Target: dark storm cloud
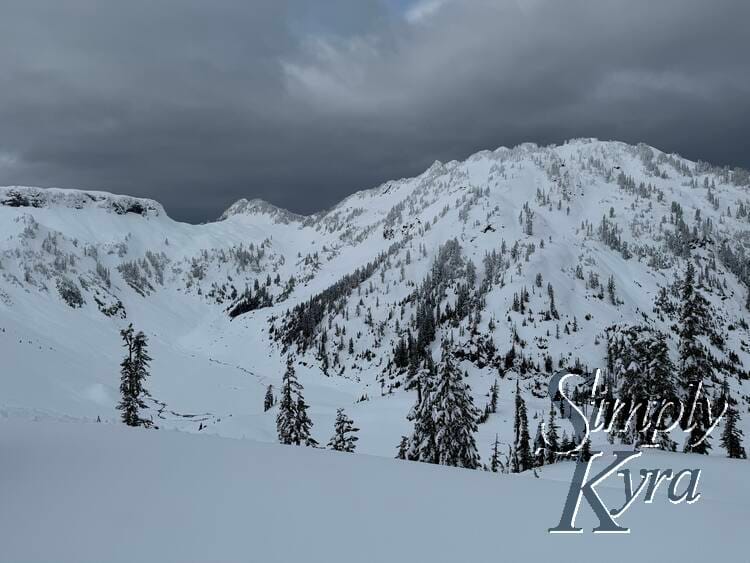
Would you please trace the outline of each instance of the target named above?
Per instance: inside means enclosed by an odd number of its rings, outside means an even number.
[[[419,173],[435,159],[463,158],[473,151],[528,141],[547,143],[582,135],[642,142],[722,164],[750,165],[745,139],[750,120],[750,73],[746,35],[750,4],[743,0],[694,1],[474,0],[367,0],[167,1],[139,0],[1,0],[0,5],[0,182],[101,189],[159,199],[174,217],[193,221],[213,218],[238,197],[261,197],[298,212],[312,212],[333,203],[350,193],[388,179]]]

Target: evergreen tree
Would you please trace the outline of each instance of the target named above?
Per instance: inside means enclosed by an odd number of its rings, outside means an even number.
[[[705,324],[708,312],[706,301],[695,286],[695,269],[692,263],[688,262],[681,293],[680,325],[680,342],[679,346],[680,360],[680,382],[685,396],[689,396],[691,386],[695,386],[710,377],[713,372],[704,347],[698,338],[705,333]]]
[[[287,368],[282,380],[279,408],[277,416],[277,431],[279,442],[283,444],[291,444],[300,445],[300,440],[297,430],[296,411],[296,395],[301,389],[301,385],[297,380],[291,357],[287,358]]]
[[[619,383],[619,398],[627,406],[619,411],[617,417],[613,424],[609,439],[613,443],[615,436],[619,436],[622,442],[627,444],[652,442],[665,450],[671,450],[677,446],[665,432],[653,433],[659,414],[659,409],[652,409],[651,429],[646,430],[649,400],[662,402],[677,398],[673,382],[674,366],[671,361],[666,336],[645,326],[631,326],[627,327],[613,326],[608,329],[607,354],[609,369]],[[661,421],[662,429],[670,426],[672,421]]]
[[[619,392],[620,398],[626,406],[618,414],[616,422],[612,427],[613,439],[618,433],[622,444],[631,444],[638,443],[641,438],[640,432],[645,426],[644,413],[644,406],[648,404],[649,394],[646,372],[644,365],[648,360],[647,354],[649,338],[648,332],[639,327],[633,327],[625,332],[624,350],[621,357],[616,360],[614,374],[621,382]]]
[[[738,426],[740,419],[739,411],[733,404],[728,390],[728,386],[725,379],[724,385],[723,400],[727,406],[724,425],[721,438],[721,445],[727,452],[728,458],[743,459],[747,459],[747,455],[742,443],[743,432]]]
[[[418,360],[416,354],[410,354],[407,361],[407,372],[404,387],[407,390],[412,390],[416,389],[417,393],[417,403],[421,402],[422,398],[422,374],[417,366]]]
[[[591,442],[588,437],[583,443],[579,452],[578,457],[578,461],[586,463],[591,459],[592,455],[591,446]]]
[[[497,433],[495,439],[493,446],[492,453],[490,460],[490,464],[489,468],[491,472],[497,472],[502,470],[502,464],[500,460],[499,445],[499,441]]]
[[[273,387],[272,385],[268,385],[264,400],[264,412],[266,412],[272,408],[274,404]]]
[[[549,299],[549,313],[552,318],[559,319],[559,315],[556,308],[555,301],[553,286],[548,282],[547,288]],[[558,326],[558,332],[559,328]],[[559,332],[558,333],[559,338]]]
[[[396,458],[403,460],[407,459],[407,455],[409,444],[408,438],[406,436],[402,436],[399,444],[398,451]]]
[[[281,392],[277,417],[277,431],[279,442],[283,444],[315,446],[317,442],[311,437],[310,433],[312,422],[307,414],[307,407],[302,394],[303,388],[296,377],[292,358],[288,356],[286,370],[282,380]]]
[[[528,421],[526,405],[520,393],[520,389],[518,379],[516,385],[515,413],[514,420],[514,440],[512,466],[512,472],[518,473],[532,468],[533,464],[528,427]]]
[[[739,417],[738,411],[734,406],[729,406],[726,411],[724,428],[722,433],[721,444],[725,449],[729,458],[747,459],[747,455],[745,449],[742,445],[742,441],[743,431],[738,427]]]
[[[346,416],[342,407],[337,410],[334,434],[327,446],[336,451],[349,452],[354,452],[356,447],[356,442],[359,438],[355,434],[360,430],[353,426],[353,420]]]
[[[497,407],[499,396],[499,387],[496,379],[490,389],[489,412],[493,414],[497,412]]]
[[[545,460],[547,464],[555,463],[560,448],[559,439],[559,427],[556,422],[556,417],[554,404],[551,404],[549,414],[546,437],[545,444],[546,453]]]
[[[675,368],[669,356],[669,349],[666,337],[663,333],[657,332],[648,343],[646,371],[647,396],[653,399],[660,399],[663,401],[674,399],[676,395],[673,379]]]
[[[479,459],[474,434],[477,430],[477,419],[480,413],[474,406],[469,387],[464,381],[460,372],[453,363],[451,350],[446,346],[443,351],[443,356],[440,370],[433,387],[428,390],[423,390],[423,400],[414,413],[415,427],[410,443],[409,459],[474,469],[478,467]]]
[[[432,414],[432,379],[426,379],[422,389],[421,400],[418,400],[407,416],[408,419],[413,421],[414,425],[412,433],[408,440],[408,449],[406,455],[407,459],[414,461],[420,461],[430,463],[438,463],[438,457],[435,444],[436,428]]]
[[[652,400],[658,400],[663,405],[665,401],[674,400],[677,396],[673,380],[675,368],[669,356],[669,350],[665,335],[658,332],[650,342],[648,351],[649,359],[647,366],[647,383],[649,392],[648,397]],[[676,451],[677,443],[666,432],[656,429],[658,433],[654,436],[653,431],[643,432],[641,443],[650,441],[655,436],[654,442],[661,449],[667,451]],[[657,422],[659,410],[654,408],[653,417],[651,422],[655,429]],[[671,421],[662,421],[662,429],[671,426]]]
[[[572,449],[571,442],[568,436],[567,431],[563,431],[562,439],[560,445],[560,449],[563,454],[563,457],[567,457],[567,455],[570,451]]]
[[[299,435],[302,442],[306,446],[310,446],[314,447],[318,446],[318,442],[311,436],[311,429],[313,424],[307,412],[308,406],[305,402],[301,392],[298,396],[297,405],[297,412],[299,428]]]
[[[614,277],[610,276],[608,280],[607,289],[610,300],[613,305],[617,305],[618,303],[616,292],[616,287]]]
[[[121,363],[121,381],[120,385],[121,399],[116,409],[122,411],[122,421],[129,426],[151,426],[151,421],[140,418],[140,410],[146,408],[144,400],[149,394],[144,385],[145,379],[150,375],[148,371],[149,363],[151,359],[147,352],[147,339],[143,332],[135,332],[131,323],[126,329],[120,330],[124,345],[127,350],[127,355]]]
[[[432,408],[436,429],[435,441],[439,464],[474,469],[478,467],[479,459],[474,434],[477,430],[477,420],[479,412],[474,405],[469,386],[463,380],[461,373],[453,364],[451,350],[447,348],[443,352],[442,370],[431,395]]]
[[[537,467],[543,466],[545,462],[545,445],[542,430],[542,425],[540,420],[537,428],[537,432],[534,441],[534,465]]]
[[[693,453],[707,455],[712,448],[706,430],[708,426],[706,423],[706,414],[707,409],[704,401],[696,402],[696,409],[694,415],[694,427],[691,431],[685,443],[683,451],[686,453]],[[699,443],[698,442],[705,434],[705,439]]]

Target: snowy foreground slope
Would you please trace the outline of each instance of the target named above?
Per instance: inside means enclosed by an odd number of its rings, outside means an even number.
[[[410,462],[174,432],[148,432],[101,424],[4,422],[0,428],[1,471],[0,486],[0,560],[17,563],[126,561],[191,562],[276,562],[307,561],[316,563],[506,561],[747,561],[747,527],[750,520],[750,488],[746,487],[747,462],[692,455],[646,452],[641,467],[702,467],[701,499],[693,505],[671,505],[662,490],[651,505],[637,502],[621,521],[632,528],[630,535],[592,535],[595,520],[587,506],[581,508],[579,522],[586,532],[581,535],[549,535],[546,529],[557,524],[570,480],[571,462],[543,468],[539,480],[530,475],[500,475]],[[622,498],[621,480],[612,477],[611,485],[599,488],[606,503]]]

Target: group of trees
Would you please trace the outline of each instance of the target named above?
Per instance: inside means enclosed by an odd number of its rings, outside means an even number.
[[[569,439],[565,431],[560,437],[560,428],[557,422],[555,402],[551,403],[547,422],[544,426],[539,422],[533,443],[530,437],[528,425],[528,416],[526,404],[521,394],[518,379],[516,387],[514,422],[514,439],[513,444],[509,446],[509,452],[503,463],[497,435],[493,446],[489,465],[487,469],[494,472],[503,472],[518,473],[567,459],[575,458],[586,462],[591,456],[590,443],[588,439],[581,445],[576,441],[575,435]]]
[[[621,234],[621,229],[616,222],[610,220],[614,215],[612,208],[609,219],[604,215],[598,229],[598,233],[601,241],[605,243],[610,248],[621,253],[622,257],[627,260],[632,256],[626,241],[622,241]]]
[[[397,343],[393,353],[394,366],[405,371],[405,389],[417,391],[417,401],[407,417],[414,423],[411,435],[403,437],[399,445],[398,458],[474,469],[481,465],[474,435],[480,422],[484,422],[497,407],[498,388],[496,381],[490,391],[490,402],[483,413],[474,405],[466,375],[458,368],[452,341],[444,341],[440,363],[436,365],[429,351],[429,345],[435,337],[436,321],[429,298],[438,298],[451,270],[447,265],[463,267],[457,242],[443,249],[427,282],[431,287],[421,287],[422,299],[415,321],[417,338],[409,329]],[[716,387],[715,362],[706,343],[711,331],[708,303],[697,284],[695,266],[689,261],[680,287],[679,304],[674,311],[679,320],[678,363],[672,363],[667,336],[647,325],[612,326],[607,331],[607,366],[616,396],[632,405],[642,402],[690,399],[698,387]],[[527,408],[517,381],[516,389],[513,440],[503,464],[498,440],[493,448],[488,469],[521,472],[560,459],[561,453],[574,448],[584,457],[590,455],[588,442],[580,448],[564,434],[561,439],[553,402],[544,433],[540,422],[534,441],[530,436]],[[147,337],[131,325],[120,332],[127,353],[121,364],[120,383],[121,400],[117,406],[123,422],[130,426],[153,426],[153,421],[143,416],[149,394],[145,386],[150,360]],[[278,406],[276,421],[279,442],[285,444],[318,446],[311,434],[313,424],[290,355],[276,402],[272,386],[268,387],[264,399],[264,411]],[[746,458],[740,421],[740,410],[725,379],[716,412],[726,409],[720,444],[731,458]],[[342,409],[338,409],[329,448],[352,453],[356,447],[358,429]],[[708,401],[701,399],[691,422],[695,425],[683,449],[687,452],[706,454],[713,448],[709,437],[699,443],[695,438],[704,434],[708,424]],[[633,411],[622,409],[613,427],[627,429],[618,436],[623,443],[640,445],[649,439],[643,429],[648,420],[629,419]],[[656,432],[657,446],[674,451],[677,447],[666,432]],[[347,293],[354,284],[344,282],[342,292]],[[519,304],[525,301],[525,289],[518,300]],[[363,271],[356,277],[360,279],[371,272]],[[688,420],[679,421],[685,430]],[[663,421],[664,428],[673,421]]]
[[[658,440],[653,444],[665,449],[675,451],[676,445],[666,432],[642,432],[646,425],[655,423],[658,409],[652,409],[653,420],[648,420],[644,415],[646,409],[635,409],[636,405],[652,400],[662,404],[667,401],[680,400],[691,403],[699,389],[711,389],[717,380],[714,360],[704,340],[710,340],[711,330],[709,306],[696,281],[693,261],[688,261],[684,277],[680,285],[679,305],[674,312],[678,317],[678,361],[676,365],[671,361],[666,335],[647,326],[615,326],[608,328],[608,369],[620,399],[631,407],[620,410],[613,426],[623,443],[638,444],[649,441],[652,435]],[[721,394],[713,395],[717,399],[716,414],[727,407],[721,441],[730,458],[746,458],[742,442],[742,432],[738,425],[740,415],[725,380]],[[692,421],[693,427],[682,451],[707,455],[712,448],[710,436],[703,438],[709,425],[709,404],[704,395],[697,402],[693,417],[683,416],[679,423],[684,431]],[[675,420],[662,421],[661,430],[671,425]]]
[[[388,257],[396,252],[401,246],[395,242],[388,251],[380,254],[372,261],[362,267],[357,268],[353,273],[346,275],[329,287],[306,301],[297,305],[286,313],[283,323],[278,329],[272,328],[275,335],[275,339],[280,341],[286,349],[296,343],[297,351],[304,352],[313,344],[318,328],[326,313],[339,312],[344,309],[346,300],[356,288],[373,275],[376,270]]]
[[[256,278],[253,290],[246,287],[243,293],[240,297],[230,308],[228,313],[231,319],[251,311],[262,308],[271,306],[273,303],[273,298],[268,290],[268,285],[261,286]]]
[[[282,380],[278,410],[276,421],[278,438],[280,443],[290,445],[302,445],[316,447],[319,443],[310,435],[313,424],[308,414],[308,406],[303,396],[303,387],[297,378],[291,355],[287,360],[287,367]],[[334,427],[334,433],[327,446],[335,451],[354,452],[358,438],[357,433],[359,429],[354,426],[354,421],[345,414],[344,409],[339,408],[337,412]],[[272,389],[269,385],[266,395],[264,407],[267,411],[274,403]]]

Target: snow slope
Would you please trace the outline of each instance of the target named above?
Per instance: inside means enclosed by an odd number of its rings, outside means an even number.
[[[421,175],[353,194],[332,209],[305,218],[256,200],[236,202],[215,222],[197,226],[172,221],[157,202],[96,192],[10,187],[0,189],[0,414],[9,418],[116,421],[121,347],[119,331],[130,322],[149,336],[152,369],[148,387],[156,401],[152,414],[160,427],[275,442],[275,409],[263,413],[263,395],[269,383],[278,386],[287,354],[294,354],[318,441],[327,443],[337,408],[343,406],[361,429],[360,452],[390,457],[410,425],[405,417],[416,396],[403,390],[403,371],[393,367],[393,350],[417,317],[417,291],[433,272],[441,250],[454,238],[460,249],[460,264],[448,273],[439,308],[454,307],[470,260],[478,272],[468,291],[480,314],[441,323],[430,349],[439,361],[441,341],[451,339],[470,355],[460,365],[468,374],[477,407],[485,405],[488,388],[498,379],[501,396],[500,410],[480,426],[478,441],[484,460],[497,433],[505,444],[511,437],[513,388],[519,378],[533,419],[546,411],[547,356],[554,366],[582,364],[588,370],[606,365],[606,329],[614,324],[643,322],[668,334],[674,360],[676,351],[675,317],[654,311],[655,299],[662,288],[672,300],[687,259],[669,246],[678,214],[694,234],[690,252],[702,276],[703,292],[711,304],[717,341],[705,343],[722,363],[741,408],[747,434],[750,362],[750,333],[747,322],[750,239],[748,172],[691,162],[646,146],[579,138],[561,146],[541,147],[532,144],[477,153],[463,162],[436,163]],[[295,318],[289,311],[369,263],[376,263],[370,275],[329,307],[306,342],[296,333],[287,346],[282,342],[283,325]],[[229,313],[241,300],[246,287],[256,296],[255,282],[268,293],[271,304],[230,319]],[[553,286],[560,319],[546,320],[547,284]],[[598,233],[604,215],[613,226],[619,250]],[[530,295],[527,312],[513,311],[513,299],[525,287]],[[488,275],[484,264],[492,251],[499,256],[496,270]],[[608,278],[616,285],[617,304],[605,295]],[[507,366],[502,357],[513,349],[517,360]],[[494,357],[487,357],[485,338],[492,342]],[[735,256],[731,263],[724,258],[728,247]]]
[[[575,561],[746,561],[746,529],[750,518],[750,488],[746,487],[747,462],[649,451],[631,467],[702,467],[701,499],[692,505],[671,505],[661,490],[651,505],[637,502],[619,521],[632,529],[629,535],[593,535],[590,528],[597,522],[584,502],[577,523],[585,529],[582,535],[548,535],[547,528],[557,525],[569,484],[572,462],[543,468],[540,480],[530,475],[501,475],[364,456],[172,432],[140,431],[104,424],[4,421],[0,428],[0,450],[3,459],[0,482],[0,560],[17,563],[36,562],[80,563],[105,561],[214,562],[338,562]],[[623,495],[621,478],[612,477],[599,489],[605,502],[615,507]]]

